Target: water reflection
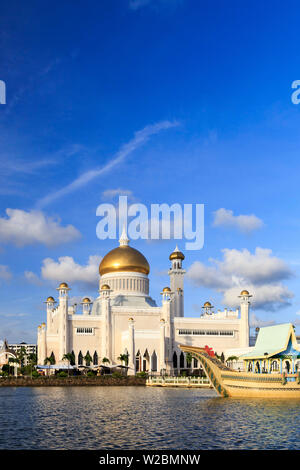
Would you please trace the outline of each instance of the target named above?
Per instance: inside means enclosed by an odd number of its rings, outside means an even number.
[[[134,387],[57,387],[53,388],[0,388],[1,403],[0,416],[1,429],[0,438],[0,448],[21,449],[192,449],[299,449],[297,438],[300,424],[299,409],[300,401],[294,401],[257,399],[245,400],[217,398],[214,390],[194,389],[174,389]]]

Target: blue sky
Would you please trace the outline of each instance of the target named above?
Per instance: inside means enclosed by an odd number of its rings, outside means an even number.
[[[170,0],[61,1],[53,8],[53,2],[27,0],[26,4],[16,0],[1,6],[0,31],[0,80],[5,81],[7,89],[6,105],[0,105],[0,336],[12,341],[35,341],[36,328],[45,318],[43,300],[54,293],[60,276],[67,274],[74,298],[97,295],[97,262],[117,243],[96,238],[96,207],[103,202],[116,202],[118,193],[129,194],[129,201],[145,203],[205,203],[205,243],[202,251],[185,251],[187,276],[185,294],[185,315],[199,316],[204,301],[209,300],[218,308],[233,306],[239,289],[248,287],[253,295],[252,326],[291,321],[296,325],[300,320],[300,296],[298,292],[300,268],[299,233],[300,229],[299,146],[300,105],[293,105],[291,83],[299,78],[299,6],[292,0],[287,6],[281,2]],[[151,295],[160,303],[160,289],[168,284],[168,256],[175,246],[174,240],[151,243],[140,240],[133,244],[145,254],[151,266]],[[149,125],[157,130],[139,145],[132,145],[137,132],[145,132]],[[110,168],[127,144],[128,153]]]

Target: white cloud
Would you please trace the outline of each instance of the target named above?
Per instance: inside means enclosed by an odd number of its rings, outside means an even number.
[[[253,295],[252,302],[254,308],[258,309],[263,308],[267,310],[273,311],[288,305],[293,294],[281,281],[288,279],[294,275],[286,263],[282,260],[272,255],[272,251],[268,249],[264,249],[257,247],[253,255],[247,250],[226,249],[222,250],[223,256],[222,260],[210,259],[210,265],[208,266],[198,261],[194,262],[189,269],[187,273],[187,278],[196,285],[212,289],[223,294],[223,300],[224,304],[230,307],[236,307],[239,303],[238,296],[241,290],[245,288]]]
[[[12,277],[12,273],[10,271],[8,266],[4,265],[0,265],[0,279],[5,280],[10,280]]]
[[[68,185],[52,193],[38,201],[37,206],[41,208],[66,195],[84,186],[96,178],[101,176],[110,171],[116,166],[122,163],[126,158],[129,155],[139,147],[147,142],[151,136],[157,134],[163,130],[178,126],[178,122],[162,121],[155,124],[146,126],[146,127],[139,131],[135,132],[134,137],[127,143],[121,146],[120,150],[115,155],[107,164],[101,167],[95,168],[85,172]]]
[[[274,321],[266,321],[259,319],[253,312],[250,316],[250,327],[253,328],[259,327],[258,328],[275,325],[277,323]]]
[[[42,283],[42,282],[36,274],[31,271],[25,271],[24,274],[25,279],[30,283],[37,285],[41,285]]]
[[[97,286],[99,279],[98,269],[102,258],[98,255],[94,255],[89,257],[87,265],[81,265],[75,262],[73,258],[69,256],[65,256],[58,258],[58,262],[50,258],[43,259],[43,265],[41,269],[41,274],[43,279],[58,282],[66,282],[72,285],[72,283],[76,283],[94,286]]]
[[[60,221],[46,216],[42,211],[32,210],[28,212],[18,209],[8,209],[5,210],[8,217],[0,218],[0,242],[7,243],[12,243],[18,246],[23,246],[37,243],[41,243],[49,246],[53,246],[72,241],[79,238],[81,236],[79,232],[73,225],[61,226]]]
[[[263,225],[263,221],[254,215],[241,215],[235,216],[232,210],[228,210],[223,208],[221,208],[214,212],[214,216],[213,227],[224,227],[235,228],[245,233],[249,233],[255,230],[260,229]]]

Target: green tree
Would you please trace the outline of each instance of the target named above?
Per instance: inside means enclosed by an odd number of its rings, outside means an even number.
[[[10,357],[9,360],[9,364],[16,364],[20,365],[20,360],[16,357]]]
[[[191,366],[193,357],[191,353],[186,353],[186,359],[187,367],[190,368]]]
[[[17,353],[17,357],[19,360],[19,364],[20,362],[21,367],[24,366],[25,359],[27,356],[25,347],[21,347],[20,351]]]
[[[92,363],[92,358],[89,352],[89,350],[86,355],[85,355],[83,359],[85,360],[87,366],[90,366],[91,361]]]
[[[226,362],[229,362],[238,361],[239,358],[236,356],[231,356],[227,358]]]
[[[106,357],[105,356],[102,360],[102,362],[103,364],[108,363],[110,363],[110,360]]]
[[[55,364],[55,360],[53,356],[52,355],[50,356],[45,358],[44,364],[46,365],[49,364],[48,373],[48,375],[49,377],[50,365],[54,365]]]
[[[120,355],[117,359],[121,361],[122,362],[124,362],[127,367],[128,365],[129,356],[128,352],[127,354],[123,353],[125,354],[120,354]]]
[[[62,360],[67,360],[68,362],[68,377],[69,375],[69,368],[71,363],[74,359],[74,355],[71,353],[67,353],[63,356]]]
[[[37,355],[35,353],[31,353],[31,355],[30,353],[28,357],[31,373],[31,377],[32,379],[32,374],[33,366],[37,364]]]

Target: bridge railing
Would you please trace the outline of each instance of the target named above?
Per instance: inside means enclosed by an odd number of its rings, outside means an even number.
[[[150,376],[147,380],[147,385],[159,385],[164,386],[162,385],[169,386],[167,385],[174,386],[205,386],[209,387],[210,385],[209,379],[206,377],[174,377]]]

